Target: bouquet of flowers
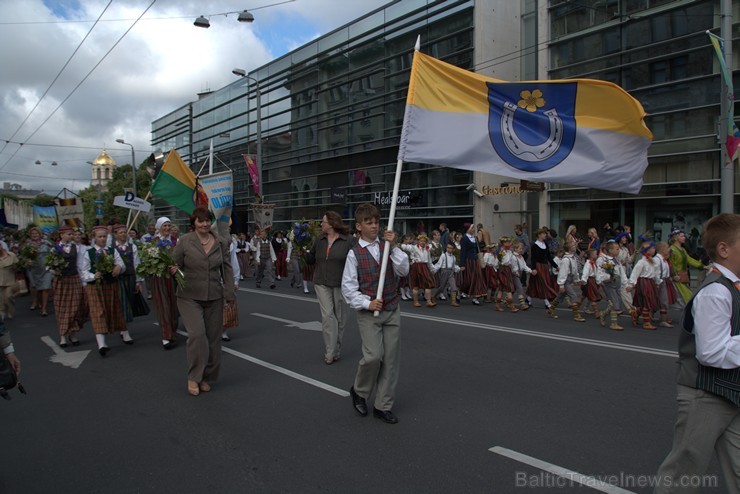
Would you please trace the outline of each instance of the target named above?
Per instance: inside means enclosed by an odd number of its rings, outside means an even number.
[[[18,262],[16,266],[17,270],[21,271],[32,268],[36,263],[37,258],[38,254],[37,247],[30,243],[24,243],[19,253],[18,258]]]
[[[62,248],[58,243],[54,247],[48,254],[45,261],[45,265],[49,270],[54,272],[62,270],[67,267],[68,263],[63,256],[63,252]]]
[[[110,254],[107,251],[103,250],[95,255],[94,271],[99,272],[103,275],[109,275],[113,270],[115,266],[115,260],[114,255]],[[102,277],[96,280],[96,284],[102,284]]]
[[[293,243],[294,247],[302,251],[310,250],[313,243],[313,239],[312,232],[315,227],[305,219],[300,222],[295,222],[292,228],[288,233],[288,239]]]
[[[610,277],[610,281],[614,281],[616,276],[615,265],[613,261],[606,261],[602,264],[602,268]]]
[[[171,242],[164,240],[160,240],[148,246],[142,246],[139,252],[141,261],[137,269],[137,274],[143,277],[153,276],[170,278],[169,266],[177,264],[170,253]],[[185,286],[185,280],[183,271],[178,269],[174,276],[174,280],[181,289]]]

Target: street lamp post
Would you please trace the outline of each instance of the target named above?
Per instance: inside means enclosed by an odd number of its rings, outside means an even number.
[[[133,194],[135,198],[137,195],[136,180],[136,176],[137,172],[135,162],[135,153],[133,145],[124,141],[124,139],[116,139],[117,144],[118,143],[127,145],[131,147],[131,151],[132,159],[131,164],[133,171]]]
[[[259,186],[260,196],[264,198],[264,185],[262,173],[263,166],[262,157],[262,140],[261,95],[260,86],[258,80],[248,75],[244,69],[236,68],[232,70],[233,74],[254,82],[256,90],[256,100],[257,138],[257,147],[256,151],[257,155],[257,172],[259,180]],[[249,108],[247,108],[247,116],[249,112]]]

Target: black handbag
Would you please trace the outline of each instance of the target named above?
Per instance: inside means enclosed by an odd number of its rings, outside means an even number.
[[[150,312],[150,308],[145,298],[141,292],[135,292],[132,297],[131,304],[133,315],[134,317],[147,316]]]
[[[13,367],[4,352],[0,349],[0,397],[10,401],[11,397],[7,392],[17,386],[19,391],[23,394],[26,394],[25,389],[18,380],[18,377]]]

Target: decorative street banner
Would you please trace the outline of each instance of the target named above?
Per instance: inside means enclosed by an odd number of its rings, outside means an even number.
[[[229,223],[233,204],[233,175],[231,171],[226,171],[215,173],[211,175],[199,177],[199,182],[209,201],[209,208],[213,212],[216,219],[221,222]]]
[[[262,229],[271,229],[273,222],[273,212],[275,205],[273,204],[258,204],[254,203],[256,204],[251,204],[254,214],[255,222],[256,226]]]
[[[55,206],[41,207],[43,206],[33,206],[33,214],[34,222],[44,233],[50,234],[58,228],[57,214]]]
[[[84,228],[84,224],[83,220],[84,216],[83,207],[83,201],[81,197],[61,198],[57,197],[56,200],[56,212],[59,224],[62,226],[66,225],[75,228]]]
[[[251,178],[254,192],[258,197],[260,194],[260,179],[257,165],[256,161],[256,157],[252,159],[252,155],[244,154],[243,156],[247,165],[248,172]]]

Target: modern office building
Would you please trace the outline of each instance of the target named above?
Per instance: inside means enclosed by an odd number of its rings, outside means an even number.
[[[257,153],[259,111],[265,201],[275,204],[274,220],[278,228],[286,228],[291,220],[319,218],[328,207],[350,218],[359,202],[374,202],[388,213],[414,45],[419,35],[423,52],[463,68],[504,80],[595,78],[618,83],[644,104],[649,116],[647,123],[655,135],[643,189],[637,196],[551,183],[542,192],[522,192],[518,182],[505,177],[415,163],[404,164],[396,228],[401,231],[429,230],[445,220],[453,230],[468,221],[483,222],[496,236],[510,233],[515,223],[527,222],[530,229],[545,223],[561,230],[571,222],[583,229],[608,222],[634,225],[636,231],[657,228],[659,235],[675,223],[690,229],[718,211],[720,179],[717,134],[720,103],[720,72],[706,30],[718,33],[720,0],[398,0],[287,54],[215,91],[206,93],[152,123],[152,145],[166,150],[174,147],[197,172],[207,155],[211,139],[217,154],[216,171],[226,166],[235,172],[235,230],[246,230],[252,218],[248,205],[255,200],[243,155]],[[739,18],[740,0],[733,1],[733,18]],[[159,204],[160,212],[175,215],[165,205]],[[738,38],[738,24],[733,24],[733,37]]]

